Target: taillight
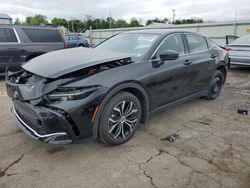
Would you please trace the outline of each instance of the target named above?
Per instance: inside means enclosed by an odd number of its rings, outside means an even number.
[[[224,46],[224,50],[229,51],[233,50],[231,49],[233,48],[225,47]]]
[[[66,42],[64,42],[64,48],[68,48],[68,46]]]

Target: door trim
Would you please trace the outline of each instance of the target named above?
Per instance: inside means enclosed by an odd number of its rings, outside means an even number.
[[[180,99],[158,107],[150,112],[150,116],[151,115],[159,111],[168,109],[177,105],[185,103],[193,99],[195,99],[201,97],[207,96],[209,92],[208,90],[203,90],[203,91],[190,95]]]

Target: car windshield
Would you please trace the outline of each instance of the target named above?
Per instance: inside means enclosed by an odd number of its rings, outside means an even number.
[[[246,36],[244,36],[237,39],[230,44],[236,45],[240,45],[242,44],[245,45],[243,44],[249,45],[250,43],[250,35]]]
[[[141,59],[149,50],[157,40],[160,36],[156,34],[149,34],[129,33],[123,33],[125,34],[120,34],[113,37],[95,47],[95,48],[100,49],[117,52],[125,53],[130,54],[133,58],[137,59]]]

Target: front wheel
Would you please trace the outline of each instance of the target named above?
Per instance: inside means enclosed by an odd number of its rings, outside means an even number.
[[[224,82],[224,76],[221,71],[217,70],[216,70],[212,77],[210,81],[209,89],[209,93],[207,97],[208,100],[212,100],[216,99],[219,95],[223,86]]]
[[[137,128],[140,123],[141,117],[141,106],[140,102],[137,97],[132,94],[128,92],[120,92],[113,97],[106,105],[104,109],[100,120],[99,131],[101,141],[109,145],[118,145],[123,143],[129,140],[134,134]]]

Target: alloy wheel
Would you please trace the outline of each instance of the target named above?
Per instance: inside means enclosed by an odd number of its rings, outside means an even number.
[[[123,100],[114,107],[111,114],[109,118],[109,135],[114,139],[123,139],[127,137],[132,133],[135,126],[138,120],[137,114],[138,110],[136,105],[131,101],[127,101]]]

